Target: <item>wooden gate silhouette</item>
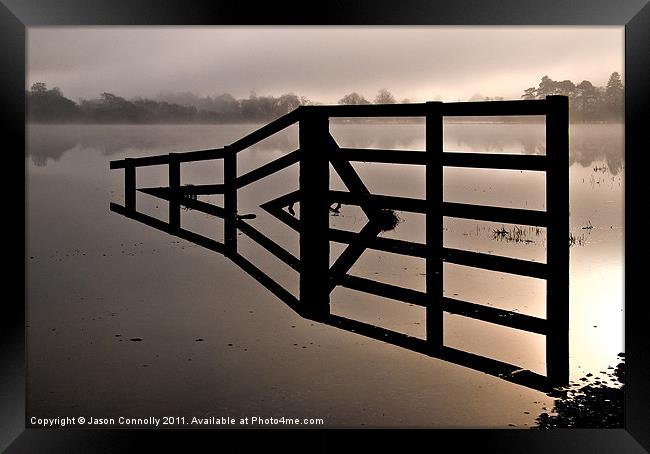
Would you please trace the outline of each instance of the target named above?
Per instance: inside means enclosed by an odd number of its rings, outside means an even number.
[[[110,169],[124,169],[125,183],[124,206],[111,203],[110,210],[225,255],[277,296],[301,316],[497,376],[509,381],[542,390],[569,383],[569,288],[568,99],[563,96],[550,96],[542,100],[401,104],[387,105],[303,106],[223,148],[110,161]],[[448,116],[523,116],[528,115],[546,116],[546,155],[527,155],[443,152],[443,117]],[[443,198],[443,170],[444,166],[538,171],[546,173],[546,211],[445,202]],[[539,318],[443,296],[443,262],[546,280],[546,319]],[[546,376],[503,362],[443,345],[443,316],[446,312],[543,335],[546,339]],[[547,229],[546,264],[495,255],[448,248],[443,245],[442,224],[444,216],[543,227]],[[340,148],[329,133],[329,119],[335,117],[424,117],[426,128],[425,151]],[[329,294],[338,285],[424,307],[426,311],[426,338],[422,339],[330,313]],[[237,213],[237,190],[297,163],[299,167],[299,189],[260,206],[300,234],[300,256],[296,257],[254,227]],[[426,264],[426,291],[422,292],[347,274],[366,248],[423,258]],[[420,165],[425,167],[425,199],[371,194],[350,163],[355,161]],[[237,177],[237,153],[295,123],[299,123],[299,149]],[[296,298],[237,251],[237,232],[243,233],[300,274],[300,297]],[[426,218],[426,243],[379,237],[382,210],[394,210],[424,214]],[[223,159],[224,184],[181,186],[180,169],[182,163]],[[224,243],[219,242],[180,227],[181,205],[224,219]],[[359,233],[329,228],[329,206],[335,202],[359,206],[369,219]],[[169,186],[136,189],[136,167],[168,165]],[[136,190],[169,201],[169,222],[136,211]],[[349,191],[329,190],[329,168],[330,162]],[[346,248],[330,268],[329,241],[347,244]],[[223,207],[197,200],[190,195],[224,194]],[[299,220],[283,209],[296,203],[300,204]]]

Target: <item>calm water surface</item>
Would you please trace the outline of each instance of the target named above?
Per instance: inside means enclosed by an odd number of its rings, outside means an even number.
[[[256,129],[258,125],[65,126],[33,125],[28,128],[28,414],[36,416],[198,416],[323,417],[327,426],[529,427],[539,413],[551,409],[554,400],[545,394],[475,371],[300,318],[250,276],[222,256],[108,211],[110,201],[123,203],[123,171],[109,171],[108,160],[223,146]],[[623,192],[624,184],[623,127],[619,125],[572,125],[570,163],[571,257],[570,322],[571,380],[577,380],[591,372],[596,377],[613,365],[623,346]],[[544,210],[544,173],[445,168],[444,200]],[[444,264],[445,293],[457,298],[544,318],[544,281]],[[544,373],[544,337],[445,313],[445,344]],[[544,262],[546,250],[545,229],[444,218],[445,246]],[[445,125],[445,151],[545,154],[543,124],[450,124]],[[332,294],[332,312],[417,336],[424,337],[424,309],[339,287]],[[259,208],[259,204],[298,188],[297,165],[239,191],[239,211],[258,215],[250,223],[298,256],[298,235]],[[425,142],[422,124],[331,124],[332,133],[342,147],[422,150]],[[424,260],[367,250],[349,273],[424,291]],[[416,166],[353,163],[371,192],[422,198],[425,172]],[[239,175],[297,148],[297,128],[290,128],[238,155]],[[243,235],[239,237],[239,251],[297,296],[298,275]],[[221,164],[217,161],[182,165],[182,184],[221,183]],[[194,211],[182,211],[182,227],[222,240],[222,221]],[[424,242],[424,216],[399,212],[402,222],[385,236]],[[366,220],[360,209],[345,205],[329,219],[332,227],[358,231]],[[166,186],[166,166],[138,169],[138,186]],[[167,220],[167,204],[139,193],[137,209]],[[517,242],[500,237],[495,230],[521,228]],[[335,172],[331,171],[331,188],[345,189]],[[342,250],[342,245],[331,243],[332,262]],[[221,196],[202,196],[203,200],[221,204]]]

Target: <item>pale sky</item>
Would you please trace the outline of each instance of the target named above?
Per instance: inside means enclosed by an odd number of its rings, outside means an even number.
[[[398,100],[425,101],[438,97],[446,101],[470,98],[473,94],[519,99],[525,88],[538,85],[542,76],[547,75],[556,80],[569,79],[576,83],[586,79],[597,85],[604,85],[612,71],[624,73],[624,27],[455,27],[405,27],[161,27],[29,27],[28,32],[28,86],[37,81],[60,87],[64,95],[74,100],[97,97],[103,91],[129,98],[135,96],[155,97],[161,91],[192,92],[202,95],[230,93],[239,99],[254,91],[259,95],[276,95],[291,92],[325,103],[336,103],[344,94],[355,91],[372,100],[379,88],[388,88]]]

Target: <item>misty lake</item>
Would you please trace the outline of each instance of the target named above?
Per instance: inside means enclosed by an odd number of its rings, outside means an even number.
[[[256,129],[260,125],[29,125],[27,159],[27,303],[28,335],[27,414],[37,416],[84,415],[98,417],[194,416],[324,418],[326,427],[530,427],[540,413],[551,410],[554,400],[546,394],[467,368],[301,318],[255,280],[223,256],[109,211],[109,202],[123,203],[123,170],[109,170],[109,161],[123,158],[222,147]],[[570,126],[570,227],[574,243],[570,250],[570,379],[602,379],[624,348],[624,224],[624,127],[618,124],[587,124]],[[545,179],[542,172],[445,168],[443,197],[448,201],[544,210]],[[539,317],[545,317],[545,281],[445,264],[445,293],[461,299]],[[545,374],[545,337],[445,313],[445,344]],[[445,246],[538,261],[545,261],[545,229],[445,218]],[[446,123],[444,131],[445,151],[545,154],[544,124]],[[332,312],[423,338],[424,308],[338,287],[332,294]],[[251,224],[295,255],[299,253],[298,235],[258,206],[298,187],[297,165],[239,190],[239,212],[257,214]],[[332,134],[341,147],[423,150],[424,124],[331,123]],[[367,250],[349,273],[418,290],[425,290],[424,259]],[[424,194],[424,169],[417,166],[353,163],[371,192],[421,198]],[[299,147],[295,125],[238,154],[239,175]],[[297,296],[298,274],[241,234],[238,251]],[[181,184],[222,183],[220,160],[182,165]],[[183,210],[182,227],[222,241],[223,221],[191,210]],[[424,215],[398,213],[403,222],[382,236],[424,242]],[[361,209],[345,205],[329,218],[332,227],[358,231],[366,221]],[[137,169],[138,187],[167,185],[167,166]],[[138,210],[167,220],[167,203],[138,193]],[[331,188],[346,190],[332,169]],[[221,196],[199,196],[200,200],[221,204]],[[332,262],[344,247],[331,243]],[[516,239],[496,233],[501,229],[517,233]]]

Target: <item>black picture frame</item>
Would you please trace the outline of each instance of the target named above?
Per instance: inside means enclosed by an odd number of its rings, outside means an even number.
[[[647,306],[641,293],[643,284],[642,240],[644,188],[641,183],[645,163],[643,154],[650,150],[646,123],[649,118],[650,8],[647,0],[575,0],[571,2],[519,0],[483,2],[476,0],[423,0],[402,2],[333,0],[326,3],[305,2],[302,7],[274,2],[251,4],[246,2],[153,0],[110,1],[104,0],[0,0],[1,84],[0,92],[4,153],[11,166],[6,165],[3,173],[24,182],[4,179],[6,214],[25,212],[26,162],[23,155],[23,173],[13,170],[21,166],[16,148],[25,148],[25,62],[26,27],[63,25],[318,25],[625,25],[625,84],[626,88],[625,163],[625,320],[626,392],[624,429],[498,430],[427,430],[427,444],[432,447],[453,446],[456,451],[474,447],[490,452],[589,452],[641,453],[650,451],[650,397],[650,352],[647,334]],[[8,452],[113,452],[120,448],[136,448],[153,437],[163,438],[167,444],[171,436],[195,440],[211,437],[212,431],[167,431],[163,434],[147,430],[112,430],[25,429],[25,298],[9,297],[7,292],[0,317],[0,450],[8,446]],[[18,288],[20,280],[13,260],[5,260],[6,280]],[[3,223],[6,228],[20,230],[19,225],[11,218]],[[29,277],[24,266],[24,295]],[[25,245],[21,260],[25,265]],[[15,262],[20,260],[16,251]]]

